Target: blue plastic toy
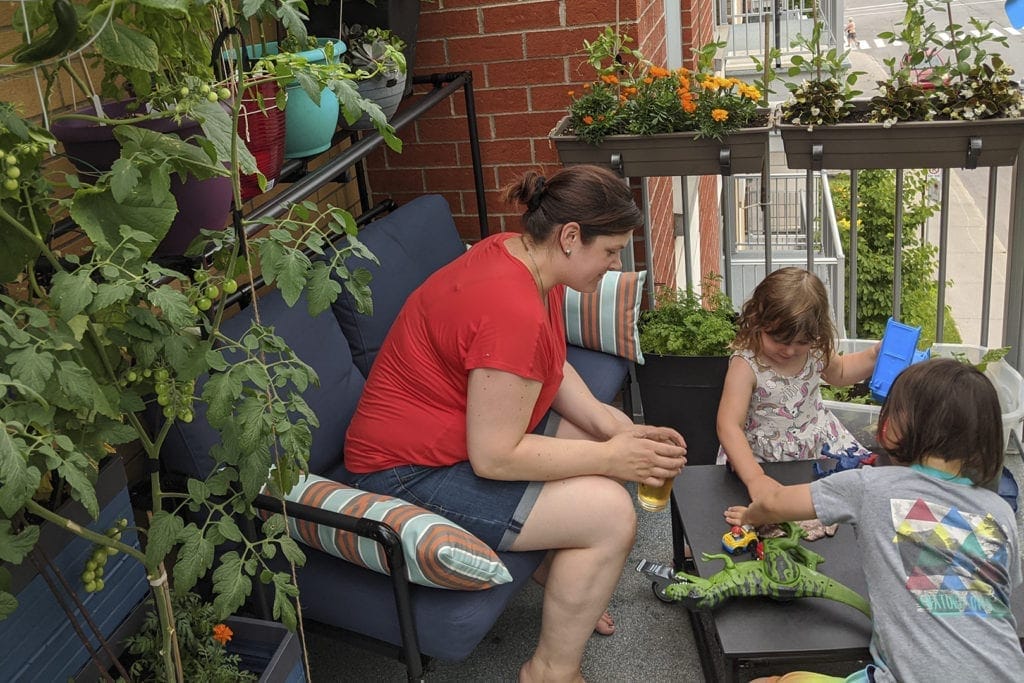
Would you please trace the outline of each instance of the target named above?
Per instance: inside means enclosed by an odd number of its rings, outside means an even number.
[[[813,462],[813,468],[816,478],[821,478],[837,472],[859,468],[865,465],[873,465],[877,459],[877,454],[871,452],[865,453],[859,446],[852,446],[839,453],[831,452],[829,445],[825,444],[822,448],[821,454],[836,461],[835,467],[828,469],[824,469],[819,461]]]
[[[868,385],[873,399],[880,404],[884,401],[895,378],[910,365],[930,358],[930,349],[918,352],[917,347],[921,332],[921,327],[908,326],[889,317],[874,370]]]

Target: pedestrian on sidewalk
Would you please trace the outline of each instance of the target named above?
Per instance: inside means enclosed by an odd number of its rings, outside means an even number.
[[[856,26],[852,17],[848,17],[847,23],[845,26],[845,33],[847,41],[847,48],[853,49],[857,47],[856,38]]]

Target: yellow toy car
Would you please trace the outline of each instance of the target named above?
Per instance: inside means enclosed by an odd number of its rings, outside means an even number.
[[[722,546],[725,551],[733,555],[744,552],[754,552],[759,541],[759,537],[750,525],[744,525],[742,526],[734,526],[722,536]]]

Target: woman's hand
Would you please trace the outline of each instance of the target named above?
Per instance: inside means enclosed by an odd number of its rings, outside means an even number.
[[[607,443],[613,454],[608,475],[623,481],[634,481],[651,485],[659,485],[666,479],[677,476],[684,467],[686,450],[685,443],[675,430],[639,425],[613,437]]]

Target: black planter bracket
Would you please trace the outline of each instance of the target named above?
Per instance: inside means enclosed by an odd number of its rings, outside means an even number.
[[[975,169],[977,168],[983,145],[982,137],[973,136],[969,138],[968,143],[964,169]]]
[[[812,170],[821,171],[823,167],[823,144],[819,143],[814,143],[811,148],[811,158],[810,165]]]
[[[731,147],[721,147],[719,150],[719,159],[720,175],[724,176],[728,176],[732,175]]]

